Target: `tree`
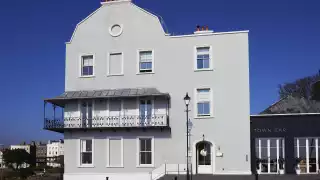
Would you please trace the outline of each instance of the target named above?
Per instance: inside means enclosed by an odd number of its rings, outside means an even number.
[[[318,81],[320,81],[320,70],[319,73],[314,75],[305,77],[297,80],[291,83],[287,83],[280,85],[279,86],[279,95],[281,99],[290,96],[303,98],[307,99],[311,99],[312,97],[313,85]]]
[[[31,159],[31,155],[23,149],[15,149],[13,150],[8,150],[4,151],[3,155],[3,159],[7,167],[8,167],[16,171],[19,169],[20,169],[23,164],[29,164]]]
[[[320,81],[316,82],[313,86],[313,90],[312,97],[313,100],[320,101]]]

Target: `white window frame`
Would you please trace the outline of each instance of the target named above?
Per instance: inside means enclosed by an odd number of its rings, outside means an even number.
[[[91,99],[85,100],[85,99],[83,100],[78,100],[78,114],[81,120],[82,120],[82,115],[81,117],[82,112],[81,111],[81,107],[83,102],[86,102],[86,108],[87,110],[86,109],[87,113],[86,116],[88,116],[88,101],[92,101],[92,122],[91,122],[93,125],[95,114],[95,103],[94,99],[90,100]]]
[[[154,70],[155,64],[155,58],[154,49],[139,49],[137,52],[137,73],[135,74],[139,75],[148,74],[154,74],[155,72],[155,68]],[[152,53],[152,72],[140,72],[140,52],[144,52],[145,51],[151,51]]]
[[[124,168],[124,141],[122,136],[118,136],[120,137],[107,137],[106,144],[107,152],[106,163],[107,161],[106,167],[109,168]],[[119,166],[111,166],[110,163],[110,150],[109,152],[110,144],[110,140],[121,140],[121,165]]]
[[[155,158],[155,148],[154,137],[152,136],[138,136],[136,139],[136,167],[141,168],[147,168],[145,167],[153,168],[155,163],[154,160],[155,160],[154,156]],[[151,147],[152,157],[151,155],[152,164],[140,164],[140,139],[151,139]]]
[[[296,141],[297,146],[294,146],[294,148],[298,148],[296,150],[297,154],[297,158],[300,158],[300,140],[302,139],[306,139],[306,164],[307,172],[305,173],[300,172],[302,173],[300,174],[318,174],[319,172],[319,140],[320,138],[318,137],[296,137],[295,136],[294,141]],[[310,172],[309,168],[310,164],[309,157],[309,138],[312,138],[316,140],[315,144],[316,154],[316,172]],[[300,167],[300,163],[298,166]]]
[[[194,90],[194,103],[193,103],[195,111],[194,112],[194,118],[197,119],[204,119],[213,118],[214,116],[213,97],[213,88],[206,86],[198,88],[196,88]],[[198,116],[198,106],[197,108],[198,101],[197,97],[198,93],[198,90],[202,90],[203,89],[209,89],[210,93],[210,99],[209,97],[210,103],[210,115],[206,116]]]
[[[95,77],[95,54],[93,53],[81,53],[79,56],[79,78],[90,78]],[[91,75],[82,75],[82,63],[83,65],[82,61],[82,57],[85,56],[93,56],[93,74]]]
[[[113,51],[115,52],[109,52],[107,56],[107,74],[108,78],[110,76],[124,76],[124,52],[119,52]],[[113,54],[121,54],[122,58],[121,59],[121,72],[118,74],[110,74],[110,56]]]
[[[284,159],[286,159],[285,156],[285,139],[282,137],[267,137],[263,138],[256,138],[255,141],[258,140],[258,145],[259,157],[257,158],[261,159],[261,140],[267,140],[267,146],[268,152],[267,150],[268,158],[268,172],[262,172],[259,174],[278,174],[278,172],[274,172],[270,172],[271,165],[270,160],[270,148],[271,150],[270,144],[270,140],[278,140],[276,141],[277,149],[277,160],[279,160],[280,156],[280,153],[282,153]],[[280,166],[279,163],[280,162],[277,162],[277,170],[279,171]],[[280,143],[282,143],[282,152],[278,151],[280,150]],[[261,171],[262,167],[262,163],[259,163],[259,168]],[[285,161],[284,163],[284,168],[285,166]],[[256,150],[256,146],[255,144],[255,148]]]
[[[94,154],[95,146],[95,141],[93,137],[86,137],[82,138],[79,138],[78,141],[77,146],[78,146],[77,150],[78,148],[78,167],[81,168],[94,168],[94,156],[95,158]],[[81,141],[83,140],[92,140],[92,164],[82,164],[81,159]]]
[[[198,45],[200,46],[195,46],[194,49],[194,59],[193,57],[194,65],[194,71],[212,71],[213,69],[213,52],[212,48],[213,49],[211,45]],[[209,48],[209,68],[198,69],[197,66],[197,48]]]

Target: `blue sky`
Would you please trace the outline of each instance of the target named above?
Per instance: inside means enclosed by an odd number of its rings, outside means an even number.
[[[153,12],[163,17],[170,33],[183,34],[193,32],[197,24],[206,25],[215,31],[249,30],[250,54],[251,113],[258,113],[278,99],[277,86],[282,83],[291,81],[318,72],[320,68],[320,10],[320,1],[314,0],[303,1],[299,0],[270,0],[266,1],[248,0],[199,0],[195,1],[179,0],[134,0],[136,4]],[[42,130],[43,122],[43,98],[56,96],[64,91],[64,72],[65,42],[69,40],[76,25],[80,21],[100,6],[99,0],[15,0],[1,0],[0,13],[0,41],[1,67],[0,76],[3,80],[0,90],[1,98],[0,143],[18,143],[24,140],[43,140],[61,138],[59,134]]]

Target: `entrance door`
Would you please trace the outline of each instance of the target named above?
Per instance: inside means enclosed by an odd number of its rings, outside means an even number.
[[[279,159],[285,158],[284,157],[284,140],[281,138],[274,138],[270,139],[266,138],[259,138],[261,139],[256,139],[256,156],[259,160],[260,158],[260,163],[258,165],[261,173],[265,173],[274,174],[278,173],[279,167],[280,169]]]
[[[196,147],[197,155],[196,153],[197,159],[197,173],[200,174],[211,174],[213,169],[212,162],[212,153],[211,147],[212,149],[212,144],[206,141],[202,141],[202,142],[197,143]]]
[[[145,125],[151,123],[152,113],[152,104],[151,100],[140,100],[140,108],[139,106],[140,112],[140,121],[141,125]]]
[[[92,112],[93,110],[92,105],[92,101],[86,101],[81,103],[81,116],[82,124],[82,128],[87,128],[92,127]]]

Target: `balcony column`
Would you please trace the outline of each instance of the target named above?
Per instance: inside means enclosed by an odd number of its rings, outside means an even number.
[[[44,118],[43,116],[44,121],[44,125],[46,125],[46,106],[47,102],[45,100],[44,103],[44,110],[43,114]]]
[[[53,119],[55,122],[56,118],[56,105],[53,105]]]

